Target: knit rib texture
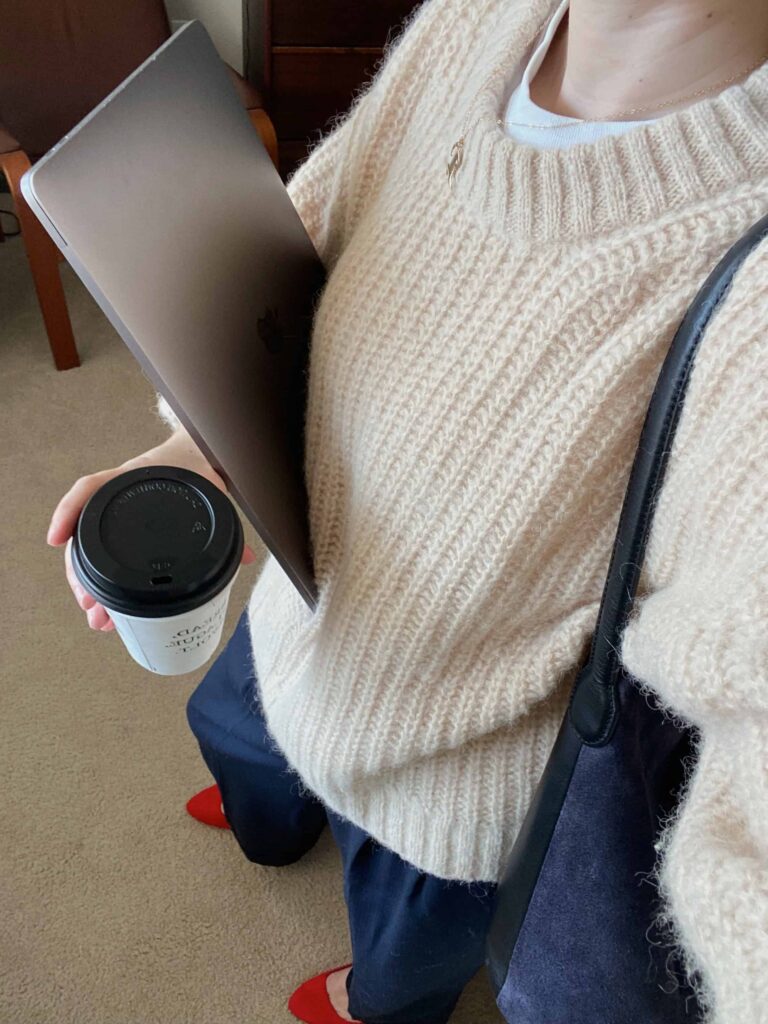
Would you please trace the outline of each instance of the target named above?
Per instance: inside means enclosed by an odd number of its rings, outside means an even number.
[[[315,317],[310,359],[305,466],[319,604],[313,614],[272,555],[267,560],[250,596],[248,614],[259,693],[271,734],[308,790],[418,868],[447,879],[498,881],[547,759],[595,623],[629,472],[653,386],[676,329],[705,278],[734,241],[768,210],[768,64],[725,91],[621,134],[559,150],[538,150],[509,138],[497,122],[539,31],[557,7],[553,0],[430,0],[418,7],[345,117],[319,142],[287,187],[329,274]],[[672,713],[698,725],[703,741],[686,793],[661,845],[659,877],[664,906],[715,1024],[765,1021],[768,992],[768,538],[766,526],[768,427],[768,247],[762,244],[746,261],[705,337],[694,367],[652,529],[636,605],[621,648],[624,664]],[[445,168],[457,139],[464,137],[463,159],[450,188]],[[175,425],[160,397],[157,411]]]

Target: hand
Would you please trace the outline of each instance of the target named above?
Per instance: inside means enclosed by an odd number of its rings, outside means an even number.
[[[65,544],[65,568],[66,578],[78,604],[86,613],[90,628],[106,632],[114,630],[115,626],[106,609],[85,591],[75,576],[71,561],[71,549],[72,537],[80,512],[92,494],[112,478],[135,468],[154,465],[168,465],[189,469],[204,477],[228,494],[224,481],[203,455],[185,431],[180,431],[173,434],[163,443],[116,467],[80,477],[60,500],[51,517],[46,542],[55,547]],[[241,564],[251,564],[256,558],[254,551],[245,544]]]

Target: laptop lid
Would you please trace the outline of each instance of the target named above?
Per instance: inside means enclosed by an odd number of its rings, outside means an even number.
[[[186,23],[21,178],[22,193],[68,261],[139,362],[146,377],[164,397],[313,611],[317,594],[312,568],[305,483],[303,430],[312,316],[326,273],[282,181],[234,89],[225,68],[201,22]]]

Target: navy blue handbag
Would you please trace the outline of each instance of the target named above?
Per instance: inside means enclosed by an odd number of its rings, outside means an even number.
[[[659,894],[647,878],[654,867],[661,822],[675,808],[684,780],[684,764],[695,752],[694,729],[675,724],[643,696],[619,659],[620,642],[636,593],[656,497],[659,493],[696,350],[714,313],[748,253],[768,235],[768,215],[755,224],[728,250],[697,293],[676,333],[655,385],[631,470],[591,646],[573,686],[570,703],[529,810],[501,880],[486,949],[486,964],[498,1007],[508,1024],[694,1024],[702,1009],[676,962],[668,937],[655,930]]]

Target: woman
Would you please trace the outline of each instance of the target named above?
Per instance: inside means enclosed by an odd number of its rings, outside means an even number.
[[[288,183],[290,194],[330,274],[315,316],[308,395],[306,472],[319,603],[313,614],[273,557],[268,558],[233,636],[189,701],[188,718],[217,784],[189,803],[196,817],[231,828],[247,857],[265,865],[302,857],[328,822],[342,851],[354,963],[313,977],[290,997],[291,1011],[310,1024],[355,1020],[371,1024],[445,1024],[465,983],[481,966],[496,884],[545,762],[596,617],[627,476],[654,381],[680,318],[714,264],[768,206],[768,6],[741,0],[476,0],[432,0],[420,6],[369,86]],[[768,554],[766,527],[768,248],[764,243],[747,259],[697,359],[651,535],[638,608],[622,639],[623,662],[671,711],[698,726],[702,738],[686,795],[660,846],[659,876],[670,926],[712,1024],[762,1021],[768,975],[767,689],[765,685]],[[119,467],[79,479],[53,513],[49,543],[65,543],[84,501],[106,478],[142,462],[187,465],[223,485],[159,395],[158,412],[175,431],[166,443]],[[92,629],[111,629],[107,612],[80,594]]]

